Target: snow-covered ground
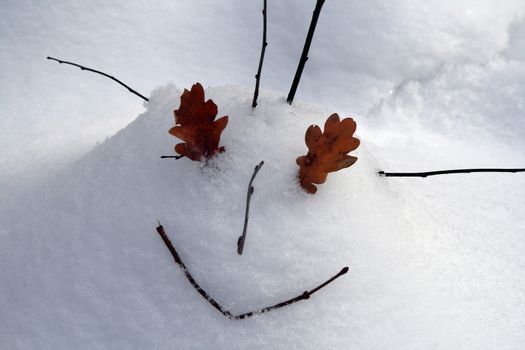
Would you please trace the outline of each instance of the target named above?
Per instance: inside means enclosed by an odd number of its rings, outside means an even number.
[[[525,345],[525,176],[520,174],[471,174],[419,179],[379,178],[376,170],[410,171],[465,167],[525,167],[525,6],[521,1],[399,2],[395,3],[326,1],[294,105],[283,102],[297,63],[315,1],[269,2],[269,42],[261,85],[263,89],[256,111],[251,109],[252,88],[260,46],[261,3],[240,1],[115,2],[7,1],[0,8],[0,147],[0,315],[0,347],[8,349],[236,348],[473,349],[522,349]],[[178,141],[168,134],[182,89],[197,81],[216,86],[205,90],[230,120],[221,140],[227,151],[207,166],[186,160],[160,160]],[[295,157],[305,153],[304,132],[311,123],[321,124],[333,112],[356,119],[361,144],[356,165],[332,175],[313,197],[297,186]],[[312,287],[348,265],[351,271],[306,301],[247,320],[233,321],[222,317],[193,290],[155,232],[156,219],[161,221],[196,280],[228,309],[240,313],[282,301]],[[152,99],[146,104],[104,78],[44,60],[48,54],[112,73]],[[254,166],[263,159],[265,164],[256,179],[245,255],[236,255],[236,240],[242,230],[246,188]],[[170,80],[177,84],[155,88]]]

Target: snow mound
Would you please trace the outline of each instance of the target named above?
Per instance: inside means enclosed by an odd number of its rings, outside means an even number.
[[[437,167],[494,165],[486,151],[510,167],[524,158],[497,141],[483,147],[450,137],[449,130],[437,132],[410,119],[411,134],[393,128],[394,122],[385,122],[392,129],[362,127],[357,117],[357,134],[362,144],[354,154],[360,159],[350,168],[331,174],[315,195],[309,195],[298,186],[295,157],[307,153],[303,135],[310,124],[322,124],[333,111],[323,107],[296,103],[290,107],[278,93],[262,92],[257,109],[251,110],[252,90],[238,87],[208,88],[205,95],[218,103],[219,116],[230,115],[220,143],[227,149],[206,165],[186,159],[162,160],[158,156],[171,153],[178,140],[168,134],[181,91],[170,85],[154,91],[144,114],[53,179],[14,202],[0,227],[0,311],[0,342],[3,348],[152,349],[244,349],[248,348],[307,349],[520,349],[525,345],[525,212],[525,177],[518,174],[481,174],[448,176],[424,179],[389,179],[376,176],[377,170],[430,170]],[[351,271],[307,300],[242,321],[227,320],[195,292],[154,230],[159,219],[187,266],[200,285],[233,314],[255,310],[301,294],[338,272],[345,265]],[[247,186],[254,167],[262,159],[265,163],[254,183],[247,240],[242,257],[236,254],[236,241],[242,231]],[[396,106],[382,106],[389,114]]]

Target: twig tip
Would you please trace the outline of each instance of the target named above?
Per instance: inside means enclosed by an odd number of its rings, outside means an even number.
[[[164,155],[159,157],[162,159],[169,159],[167,158],[175,159],[177,160],[183,158],[181,157],[185,157],[183,155],[173,156],[168,156]]]

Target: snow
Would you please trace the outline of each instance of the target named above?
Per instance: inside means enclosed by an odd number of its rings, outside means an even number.
[[[140,100],[105,78],[45,60],[50,56],[72,61],[112,74],[147,96],[156,86],[172,81],[181,86],[190,86],[197,80],[208,86],[233,85],[253,86],[260,52],[262,17],[262,2],[229,0],[129,1],[80,0],[72,2],[60,1],[4,0],[0,12],[0,103],[2,114],[0,120],[0,167],[3,192],[24,186],[77,158],[133,120],[143,109]],[[403,0],[391,3],[330,0],[323,7],[310,55],[296,98],[317,103],[364,117],[380,99],[389,98],[389,91],[402,82],[428,77],[445,63],[461,66],[474,63],[485,64],[500,54],[516,59],[520,59],[520,36],[525,8],[523,0],[463,0],[454,2],[437,0],[418,2]],[[308,28],[315,0],[290,0],[268,2],[268,43],[261,87],[286,93],[290,87]],[[521,76],[510,76],[509,82],[523,86]],[[511,94],[519,99],[520,93]]]
[[[257,109],[250,109],[261,38],[261,3],[211,0],[164,2],[51,1],[7,0],[0,9],[0,148],[0,349],[140,349],[144,348],[291,349],[522,349],[525,345],[525,176],[521,174],[471,174],[412,179],[377,177],[376,171],[414,171],[474,167],[524,167],[525,100],[524,6],[522,1],[426,1],[370,2],[326,1],[318,24],[311,51],[293,106],[284,102],[300,54],[315,1],[268,2],[268,42]],[[160,160],[178,141],[168,133],[182,88],[187,88],[200,80],[229,122],[221,140],[227,151],[205,166],[188,160]],[[331,175],[312,197],[297,184],[295,157],[305,154],[304,133],[310,124],[320,124],[332,113],[355,118],[361,145],[355,153],[359,160],[350,168]],[[301,294],[349,265],[351,271],[305,301],[239,322],[224,318],[194,291],[154,230],[159,219],[196,280],[227,309],[239,313],[264,307]],[[152,99],[146,104],[105,78],[45,60],[50,55],[111,73]],[[243,257],[236,254],[236,243],[242,229],[247,186],[255,164],[266,161],[254,182],[250,221]]]
[[[289,107],[283,95],[263,90],[256,110],[251,109],[252,88],[228,87],[208,88],[205,93],[219,105],[219,116],[229,115],[229,123],[220,142],[227,150],[206,165],[186,159],[162,160],[158,156],[170,153],[177,140],[168,134],[181,91],[170,85],[154,91],[143,115],[45,184],[11,206],[1,237],[0,263],[4,268],[0,291],[4,316],[0,322],[0,338],[6,348],[274,348],[438,348],[519,349],[525,342],[524,298],[525,278],[523,196],[524,177],[517,174],[481,174],[422,179],[379,178],[374,172],[387,166],[403,169],[413,166],[415,158],[423,169],[433,163],[425,159],[438,143],[446,153],[459,149],[475,159],[483,160],[484,149],[432,132],[433,137],[414,150],[398,144],[399,138],[371,137],[373,130],[364,129],[356,116],[361,145],[355,153],[360,158],[353,167],[329,176],[316,195],[308,195],[297,183],[295,157],[305,153],[304,132],[311,123],[322,124],[333,110],[298,102]],[[350,272],[305,301],[240,322],[224,318],[195,292],[154,230],[159,219],[194,277],[223,306],[234,313],[247,312],[291,298],[317,285],[348,265]],[[236,254],[236,241],[242,230],[247,185],[255,165],[262,160],[266,162],[255,180],[248,234],[243,256]],[[401,152],[395,160],[375,156],[382,147]],[[444,166],[456,163],[445,158],[436,161]],[[422,142],[426,134],[416,134]]]

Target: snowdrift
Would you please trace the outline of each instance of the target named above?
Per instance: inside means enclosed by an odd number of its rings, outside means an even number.
[[[257,109],[251,110],[251,89],[236,87],[208,88],[205,94],[219,106],[219,116],[228,115],[230,119],[220,143],[227,149],[206,165],[186,159],[162,160],[158,156],[171,153],[177,140],[168,134],[181,91],[170,85],[154,91],[144,114],[55,177],[12,203],[0,227],[0,340],[2,348],[79,349],[235,349],[258,348],[287,349],[520,349],[525,343],[525,176],[517,174],[487,174],[455,175],[423,179],[389,179],[376,176],[378,170],[430,170],[444,167],[519,166],[524,157],[495,139],[483,146],[442,127],[439,131],[419,121],[384,118],[378,126],[356,118],[361,146],[353,154],[360,158],[353,167],[331,174],[315,195],[308,194],[298,185],[295,158],[305,153],[304,132],[311,123],[320,125],[335,111],[343,118],[350,115],[319,106],[296,103],[290,107],[279,94],[262,91]],[[215,310],[192,288],[154,230],[159,219],[196,281],[227,309],[239,313],[258,309],[301,294],[349,265],[350,272],[305,301],[241,321],[228,320]],[[263,159],[265,164],[255,180],[248,235],[242,256],[237,255],[237,239],[242,231],[247,186],[254,167]]]

